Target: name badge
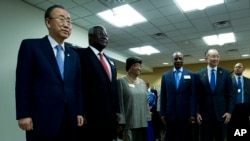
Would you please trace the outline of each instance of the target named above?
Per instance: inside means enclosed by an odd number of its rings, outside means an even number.
[[[133,84],[129,84],[129,87],[135,88],[135,85]]]
[[[189,75],[184,75],[184,79],[191,79],[191,76]]]

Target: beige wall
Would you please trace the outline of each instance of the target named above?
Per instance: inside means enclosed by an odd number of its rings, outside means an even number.
[[[173,68],[173,66],[170,66],[166,67],[154,68],[153,72],[151,73],[142,73],[140,76],[143,80],[150,83],[151,85],[151,87],[156,86],[160,86],[161,81],[161,77],[164,72],[169,70]],[[243,75],[250,78],[250,59],[243,59],[241,60],[223,61],[220,62],[219,66],[222,67],[223,67],[231,71],[233,71],[234,65],[239,62],[244,64],[245,70],[243,74]],[[196,72],[202,68],[206,67],[208,65],[205,63],[201,63],[199,64],[190,64],[184,65],[185,68],[190,70],[194,72]]]

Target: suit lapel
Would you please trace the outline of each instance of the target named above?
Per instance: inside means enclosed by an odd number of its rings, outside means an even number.
[[[47,36],[43,38],[42,37],[42,42],[40,47],[41,47],[42,52],[44,53],[48,60],[51,65],[52,69],[54,70],[57,75],[57,76],[61,78],[60,71],[58,67],[54,53],[52,48],[50,44]]]
[[[184,71],[184,68],[180,76],[179,87],[178,88],[179,90],[182,85],[184,81],[184,77],[182,76],[186,75],[186,71]]]
[[[71,67],[69,66],[73,63],[69,63],[71,62],[70,56],[69,49],[66,45],[65,43],[65,52],[64,56],[65,54],[64,63],[64,78],[65,80],[69,72],[69,70]]]
[[[115,64],[113,60],[112,60],[107,56],[105,55],[107,54],[103,54],[107,61],[108,61],[108,65],[110,66],[111,76],[112,78],[110,79],[114,81],[113,77],[117,75],[114,74],[116,73],[115,68]]]
[[[102,65],[100,61],[97,57],[95,53],[94,53],[90,47],[88,47],[88,52],[89,50],[90,55],[89,55],[94,65],[95,64],[96,64],[96,68],[100,71],[99,72],[103,73],[103,76],[105,76],[105,78],[109,79],[109,82],[110,80],[108,77],[108,76],[105,71],[105,70]],[[104,56],[106,57],[105,54]]]
[[[245,103],[249,103],[249,92],[248,94],[249,89],[248,86],[250,85],[246,83],[248,83],[247,78],[246,79],[243,75],[243,83],[244,95],[244,99]]]
[[[221,82],[223,74],[221,69],[218,67],[217,66],[216,79],[216,83],[215,92],[216,90],[220,85],[221,84],[223,83],[219,83],[220,80]]]
[[[212,92],[210,86],[209,80],[208,76],[209,78],[207,67],[205,70],[204,68],[201,72],[201,76],[202,80],[201,78],[202,83],[206,84],[204,85],[207,86],[208,86],[207,89]]]
[[[172,83],[172,84],[175,89],[176,89],[176,85],[175,76],[175,71],[171,70],[170,75],[171,73],[170,78],[170,80],[174,80],[170,82]]]

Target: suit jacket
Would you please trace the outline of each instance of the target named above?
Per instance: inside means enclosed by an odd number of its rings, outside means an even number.
[[[210,87],[207,68],[200,70],[197,74],[197,78],[198,98],[198,113],[200,113],[204,121],[205,120],[215,118],[219,121],[224,121],[223,117],[222,116],[227,112],[232,114],[234,108],[235,100],[235,95],[233,94],[232,83],[231,75],[229,71],[223,68],[219,67],[217,67],[216,84],[215,93],[214,91],[213,93]]]
[[[248,115],[250,116],[250,79],[244,76],[243,77],[243,82],[244,98],[244,102],[247,106]],[[235,76],[232,77],[233,86],[233,90],[235,95],[237,94],[238,86],[237,87],[237,82],[235,78]]]
[[[175,119],[183,121],[187,120],[190,116],[195,116],[196,111],[196,99],[195,84],[195,80],[194,76],[192,72],[185,69],[183,69],[182,74],[180,80],[178,89],[176,89],[175,78],[175,72],[172,70],[166,72],[162,75],[161,82],[161,88],[160,95],[161,99],[160,104],[160,115],[162,116],[166,116],[167,120],[167,122],[175,120]]]
[[[81,87],[80,70],[80,62],[77,54],[65,43],[65,50],[64,73],[64,81],[61,77],[60,73],[53,50],[47,36],[40,39],[27,39],[22,41],[19,51],[18,56],[16,72],[16,118],[19,119],[27,117],[31,117],[33,121],[34,128],[34,132],[41,135],[55,135],[60,127],[63,117],[66,103],[68,108],[72,127],[77,127],[77,115],[83,115],[81,96],[82,91]]]
[[[85,48],[75,48],[80,58],[82,75],[83,99],[84,108],[86,120],[87,120],[88,126],[109,127],[117,122],[116,115],[119,111],[119,107],[117,87],[117,79],[116,81],[117,74],[115,64],[111,58],[104,54],[110,65],[111,71],[112,80],[110,80],[103,67],[101,63],[94,52],[92,51],[90,47]]]

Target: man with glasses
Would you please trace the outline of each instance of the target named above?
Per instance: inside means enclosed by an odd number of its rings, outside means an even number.
[[[250,132],[249,128],[250,108],[250,79],[242,75],[245,69],[242,63],[236,63],[234,67],[234,74],[232,77],[232,78],[234,93],[236,96],[236,103],[234,109],[234,113],[233,111],[232,116],[228,126],[228,137],[227,141],[249,141],[249,135],[250,133],[247,133],[248,132]],[[240,134],[236,134],[238,129],[238,133],[241,133],[242,129],[245,129],[246,132],[244,135],[243,133],[241,137]]]
[[[232,82],[231,75],[229,71],[223,68],[218,66],[220,59],[219,52],[215,49],[210,49],[205,52],[205,58],[207,62],[207,67],[200,70],[197,74],[197,89],[198,89],[197,93],[198,97],[197,122],[201,125],[200,136],[200,141],[224,141],[226,136],[226,124],[230,121],[231,115],[233,111],[235,99],[232,89]]]
[[[16,119],[17,117],[19,127],[26,132],[26,137],[27,141],[54,141],[58,140],[63,141],[74,141],[74,136],[77,126],[82,126],[84,122],[83,114],[81,81],[80,62],[77,53],[70,48],[68,44],[63,41],[70,36],[72,27],[69,13],[61,5],[55,5],[48,8],[45,13],[45,23],[50,34],[40,39],[27,39],[23,40],[20,46],[17,63],[16,74]]]

